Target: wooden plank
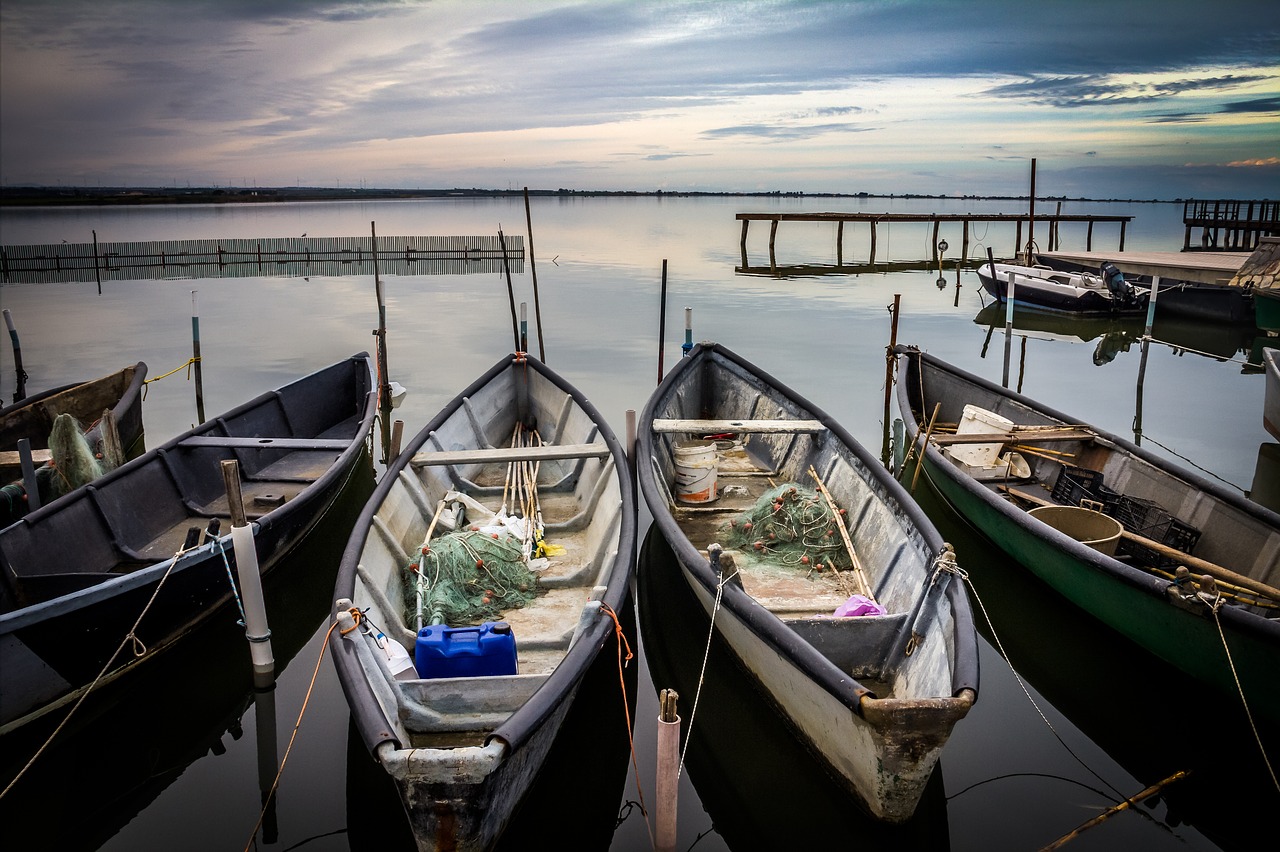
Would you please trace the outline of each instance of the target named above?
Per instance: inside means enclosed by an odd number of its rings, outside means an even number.
[[[22,463],[19,452],[15,450],[0,452],[0,466],[6,467],[13,466],[18,466]],[[47,449],[32,449],[31,454],[33,463],[38,466],[52,460],[51,450]]]
[[[1000,433],[934,434],[932,439],[936,445],[945,446],[960,444],[999,443],[1028,443],[1067,441],[1089,441],[1096,437],[1092,432],[1074,429],[1062,429],[1060,430],[1024,431],[1015,431],[1010,434]]]
[[[411,464],[415,467],[477,463],[505,463],[520,461],[592,458],[603,458],[610,455],[609,447],[603,443],[548,445],[526,447],[489,448],[448,451],[420,451],[412,457]]]
[[[288,438],[282,437],[232,437],[210,436],[192,436],[181,441],[179,446],[189,448],[201,447],[224,448],[309,450],[334,450],[341,451],[350,446],[351,441],[339,439]]]
[[[827,428],[821,422],[814,420],[764,420],[696,419],[655,419],[652,423],[652,431],[659,433],[696,433],[700,434],[743,433],[821,433]]]

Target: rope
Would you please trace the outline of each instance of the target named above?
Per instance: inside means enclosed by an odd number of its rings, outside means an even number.
[[[246,616],[238,589],[221,539],[215,541],[215,550],[221,554],[229,583],[240,615],[240,624],[247,625]]]
[[[681,753],[677,774],[677,782],[683,772],[687,750],[692,739],[691,734],[702,689],[711,646],[715,631],[715,620],[722,600],[724,586],[737,573],[736,569],[733,574],[726,576],[721,576],[717,584],[716,594],[710,618],[709,630],[698,680],[698,684],[690,714],[688,724],[685,729],[686,733],[685,743]]]
[[[1264,746],[1252,713],[1247,702],[1219,617],[1219,611],[1224,602],[1222,595],[1215,593],[1210,601],[1208,594],[1200,593],[1199,597],[1209,607],[1219,634],[1242,705],[1263,759],[1274,786],[1280,791],[1280,785]]]
[[[188,370],[187,380],[191,381],[190,367],[202,359],[199,357],[192,357],[175,369],[163,374],[149,379],[145,379],[143,383],[143,399],[145,400],[148,387],[151,383],[156,382],[184,369]]]
[[[317,661],[294,728],[277,772],[270,789],[264,798],[261,812],[245,848],[246,852],[254,846],[260,828],[267,812],[270,803],[275,794],[310,701],[328,645],[330,636],[337,626],[336,619],[326,632]],[[350,611],[358,624],[360,616],[359,611],[353,607]]]
[[[654,841],[653,830],[648,817],[648,812],[644,802],[643,790],[641,785],[627,693],[623,671],[626,664],[630,662],[634,656],[617,614],[608,604],[601,602],[601,611],[614,621],[617,644],[618,668],[621,695],[623,700],[624,722],[628,735],[640,809],[652,845]],[[622,653],[625,646],[625,659]]]
[[[128,644],[133,644],[135,657],[140,657],[146,654],[146,648],[136,636],[135,632],[157,597],[180,557],[187,550],[179,549],[173,556],[168,566],[156,586],[150,598],[127,633],[100,672],[80,696],[71,709],[45,741],[0,794],[0,799],[4,798],[45,751],[112,667],[116,659]]]

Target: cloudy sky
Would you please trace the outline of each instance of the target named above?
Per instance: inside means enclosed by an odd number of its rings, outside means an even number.
[[[1114,198],[1280,198],[1280,17],[1272,0],[1035,0],[921,0],[654,2],[635,0],[5,0],[0,7],[0,184],[447,187],[987,194],[1025,194],[1032,157],[1037,159],[1038,194]]]

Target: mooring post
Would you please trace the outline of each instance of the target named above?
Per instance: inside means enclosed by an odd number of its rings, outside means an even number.
[[[14,362],[17,382],[13,399],[15,403],[24,399],[26,395],[25,382],[28,377],[23,367],[20,341],[10,310],[6,308],[2,313],[10,336],[14,357]]]
[[[659,333],[658,358],[658,383],[660,384],[664,375],[663,357],[665,341],[665,314],[667,291],[667,259],[664,258],[662,264]],[[747,221],[744,219],[744,228]]]
[[[1035,184],[1036,180],[1036,158],[1031,158],[1031,165],[1030,197],[1029,214],[1029,229],[1026,250],[1025,263],[1030,264],[1031,247],[1034,243],[1035,210],[1036,190]]]
[[[205,418],[202,377],[202,362],[199,325],[199,317],[197,307],[197,291],[192,289],[192,329],[193,351],[192,361],[195,387],[195,395],[198,423],[203,423]]]
[[[245,617],[246,637],[250,644],[255,684],[264,685],[274,680],[274,663],[253,529],[247,522],[240,485],[239,462],[233,459],[227,459],[220,462],[228,500],[232,540]]]
[[[499,228],[498,235],[509,298],[509,303],[513,328],[514,344],[519,351],[520,342],[512,280],[507,256],[503,231]]]
[[[663,689],[660,694],[660,708],[657,739],[656,817],[655,849],[659,852],[674,852],[676,845],[678,799],[680,719],[677,710],[678,693],[671,689]]]
[[[893,303],[888,309],[891,315],[891,330],[889,346],[886,351],[886,364],[884,406],[883,429],[882,460],[886,467],[890,467],[890,433],[891,401],[894,378],[893,370],[895,361],[894,351],[896,347],[900,302],[900,294],[895,294]]]
[[[524,187],[524,196],[527,228],[529,236],[529,256],[534,298],[535,317],[539,344],[539,360],[546,363],[540,309],[539,293],[534,254],[534,249],[528,188]]]
[[[837,238],[836,243],[837,253],[837,266],[843,266],[843,242],[844,220],[840,220],[837,224]]]
[[[520,305],[520,313],[519,352],[527,352],[527,330],[528,326],[527,317],[527,302],[522,301]]]
[[[96,229],[92,230],[93,242],[94,263],[95,277],[97,284],[98,295],[102,294],[99,264],[99,258],[97,238],[96,233]]]
[[[390,413],[392,409],[389,367],[387,360],[386,333],[386,313],[384,289],[380,277],[376,231],[376,223],[371,220],[371,245],[379,326],[374,332],[377,339],[377,352],[379,415],[383,450],[383,465],[390,464]]]

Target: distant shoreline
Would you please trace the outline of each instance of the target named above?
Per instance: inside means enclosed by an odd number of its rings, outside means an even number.
[[[240,188],[72,187],[11,186],[0,188],[0,207],[97,205],[114,206],[173,204],[258,203],[409,199],[496,198],[523,197],[525,189],[508,190],[472,188],[434,189],[391,189],[296,187]],[[868,198],[1027,201],[1027,195],[956,195],[855,193],[670,191],[542,190],[528,189],[528,196],[565,198],[626,197],[681,198],[692,197],[791,198]],[[1148,203],[1182,203],[1184,199],[1097,199],[1060,196],[1037,196],[1037,201],[1070,201]]]

